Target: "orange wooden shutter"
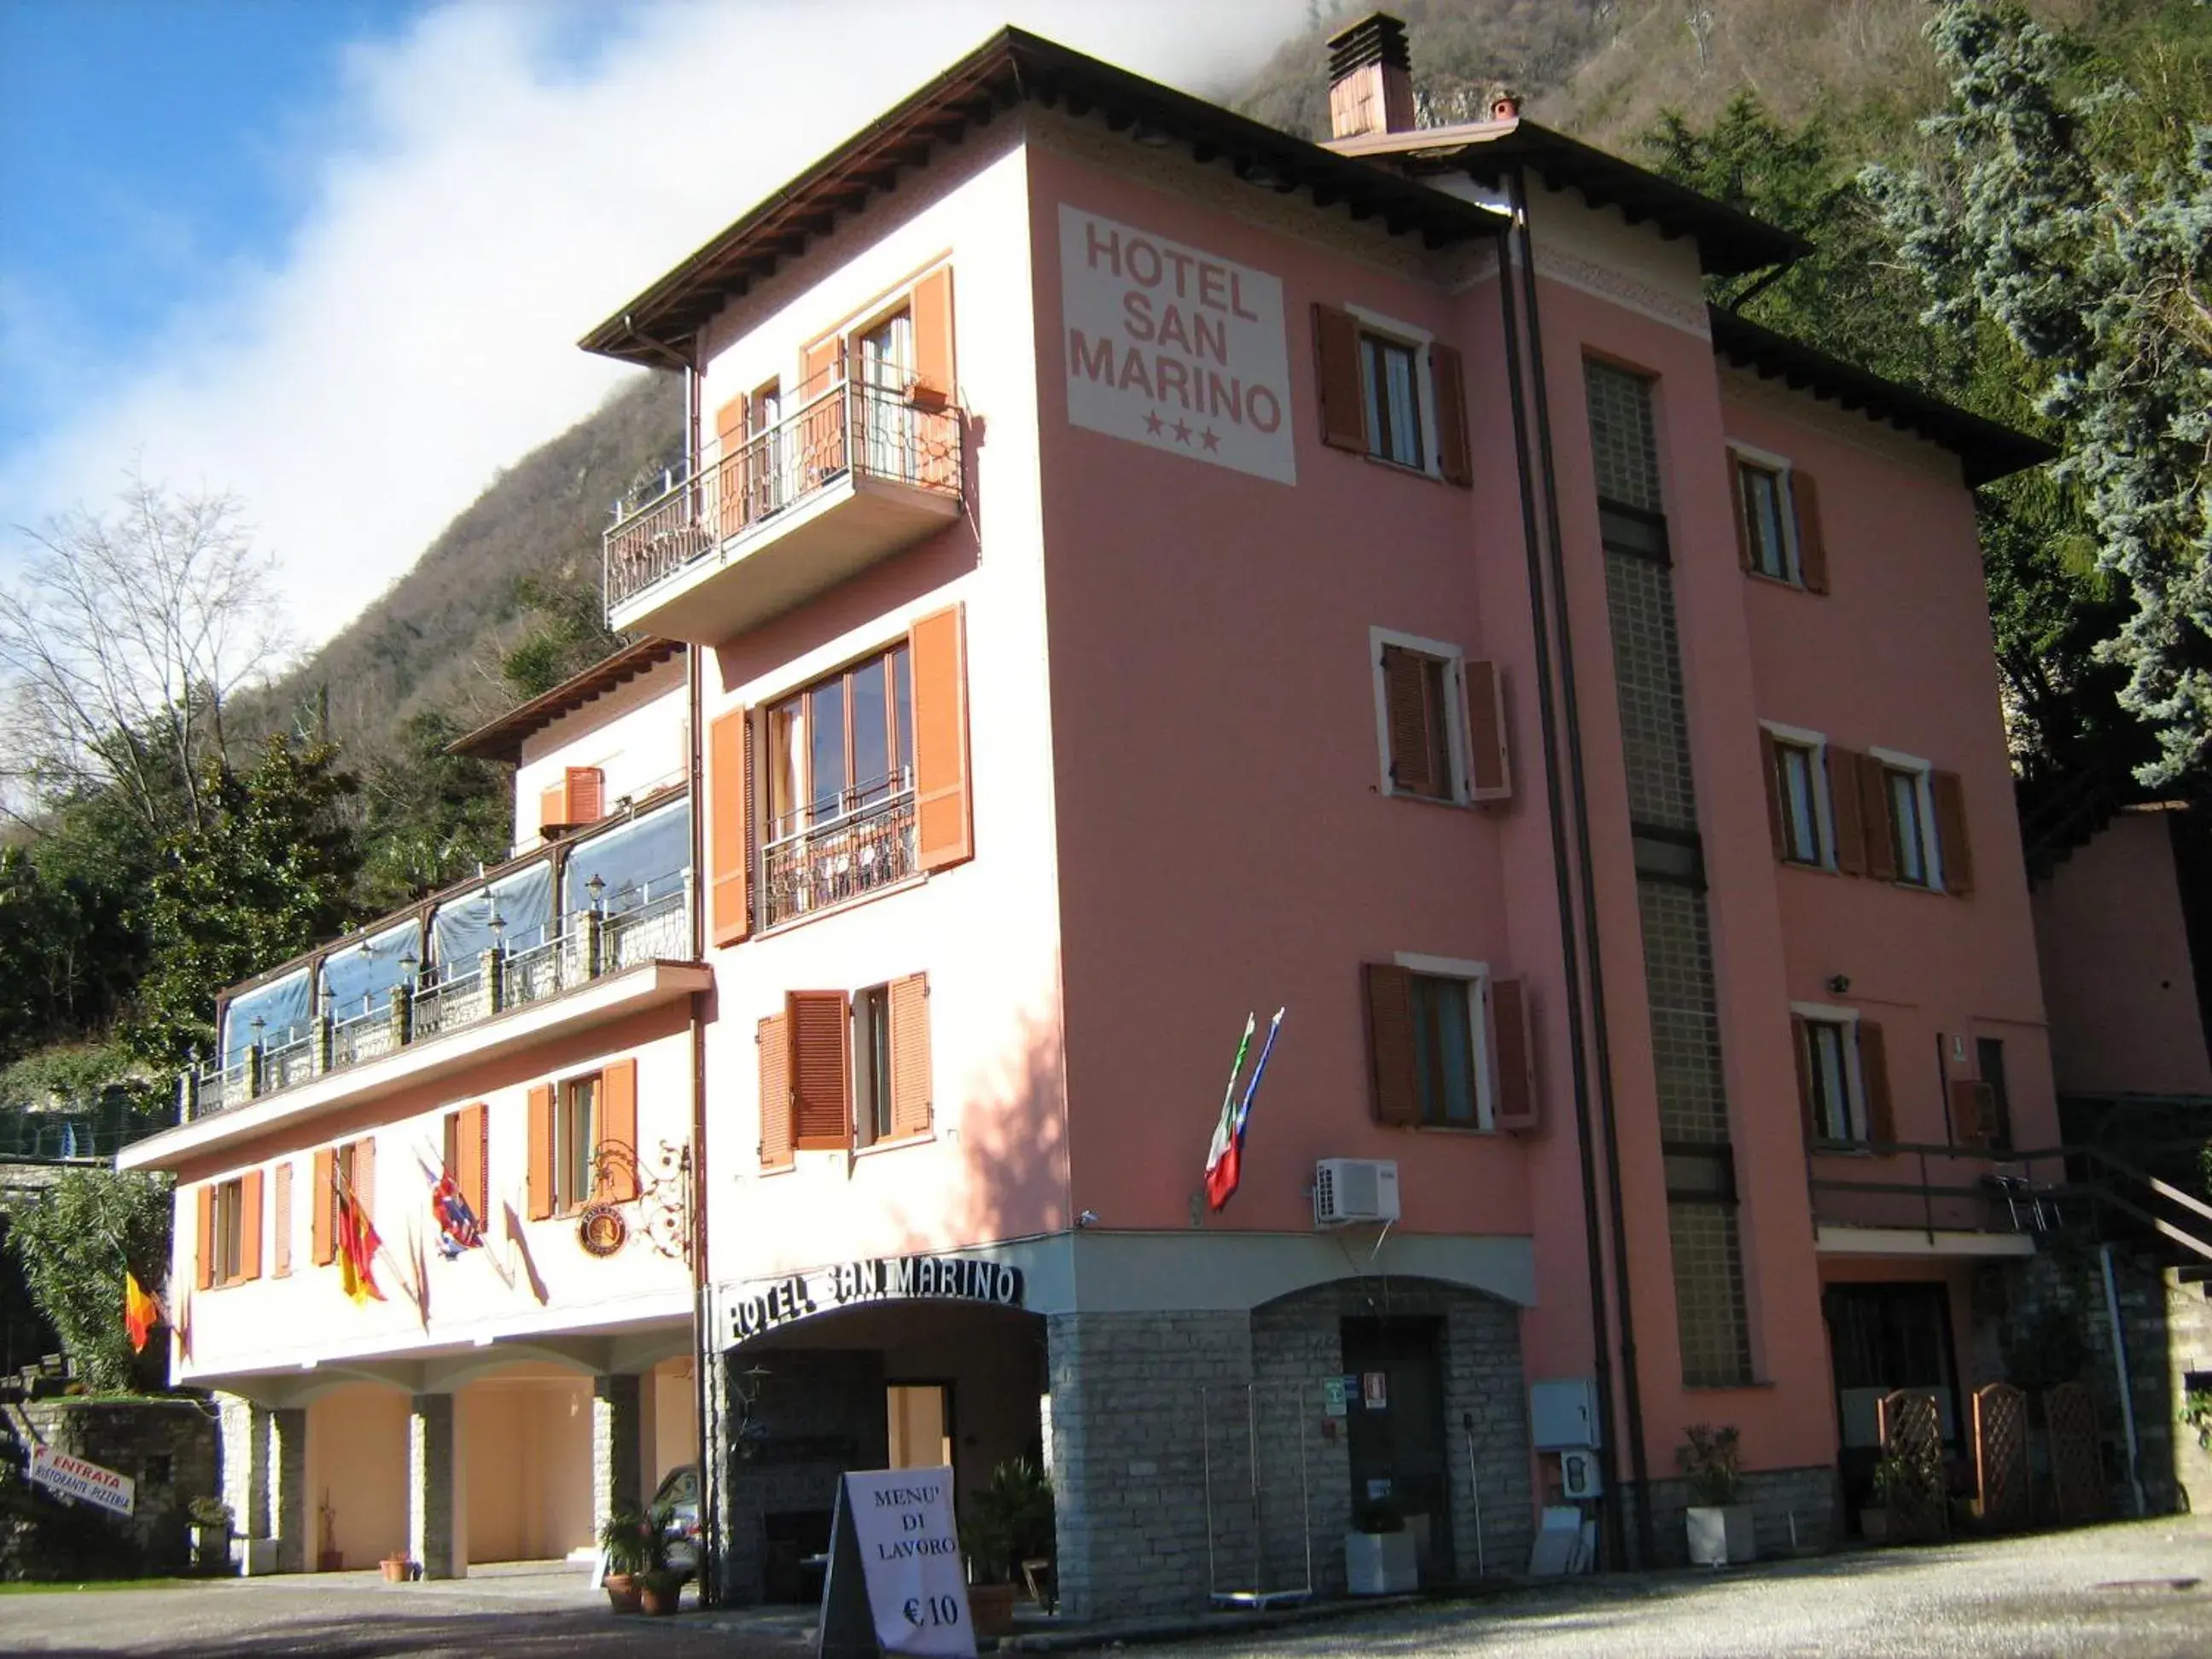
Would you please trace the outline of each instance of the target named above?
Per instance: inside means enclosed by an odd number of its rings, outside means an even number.
[[[350,1144],[348,1176],[357,1204],[363,1216],[373,1218],[374,1210],[376,1142],[373,1137],[365,1137]]]
[[[603,1070],[600,1081],[600,1143],[628,1152],[627,1160],[619,1153],[607,1163],[605,1177],[600,1196],[613,1203],[634,1200],[640,1194],[635,1162],[638,1149],[637,1107],[637,1068],[635,1058],[612,1062]]]
[[[1510,799],[1513,792],[1504,708],[1503,670],[1491,661],[1470,660],[1462,665],[1468,721],[1471,794],[1477,802]]]
[[[852,1121],[848,995],[842,991],[796,991],[787,994],[787,1017],[790,1023],[790,1093],[794,1146],[800,1150],[842,1150],[850,1143]]]
[[[957,605],[918,619],[908,634],[914,724],[915,807],[919,863],[927,872],[948,867],[974,856],[963,610]]]
[[[889,989],[891,1110],[890,1132],[893,1139],[927,1133],[933,1125],[932,1073],[927,975],[917,974],[893,981]]]
[[[476,1103],[462,1109],[456,1115],[453,1176],[458,1190],[482,1225],[486,1220],[488,1204],[488,1109],[484,1103]]]
[[[1369,1046],[1372,1109],[1376,1121],[1395,1125],[1414,1124],[1419,1118],[1412,999],[1412,975],[1407,970],[1392,964],[1363,963]]]
[[[799,400],[804,403],[828,391],[836,378],[836,372],[840,359],[842,342],[836,335],[830,335],[807,346],[803,352],[802,380],[799,393]]]
[[[794,1159],[790,1085],[790,1022],[783,1015],[760,1020],[757,1029],[760,1127],[759,1157],[763,1170],[788,1168]]]
[[[311,1251],[313,1262],[318,1266],[328,1265],[335,1260],[334,1227],[336,1206],[335,1148],[323,1148],[313,1153],[312,1167],[312,1204]]]
[[[553,1151],[554,1088],[550,1083],[532,1086],[528,1091],[526,1112],[527,1151],[526,1210],[531,1220],[550,1218],[554,1210]]]
[[[1771,732],[1762,727],[1759,733],[1761,767],[1773,854],[1778,861],[1787,860],[1790,850],[1785,823],[1780,781],[1781,763],[1780,745]]]
[[[1973,891],[1973,860],[1968,833],[1962,783],[1956,773],[1938,770],[1931,772],[1929,779],[1945,890],[1957,896],[1965,896]]]
[[[195,1280],[198,1288],[206,1290],[212,1286],[214,1279],[214,1236],[215,1184],[202,1185],[197,1194],[197,1217]]]
[[[295,1171],[293,1162],[288,1159],[275,1166],[272,1206],[272,1278],[288,1277],[291,1271]]]
[[[725,461],[735,454],[744,441],[749,428],[749,398],[742,394],[721,405],[716,412],[714,424],[720,455]]]
[[[605,815],[603,769],[597,768],[567,768],[565,776],[570,821],[579,826],[595,823]]]
[[[1858,1043],[1869,1139],[1877,1144],[1895,1143],[1897,1138],[1883,1029],[1879,1024],[1862,1019],[1858,1024]]]
[[[1753,550],[1746,501],[1745,469],[1743,463],[1732,455],[1729,462],[1728,471],[1733,509],[1733,518],[1740,567],[1747,573],[1757,568]]]
[[[1811,474],[1793,467],[1789,476],[1796,533],[1799,574],[1804,588],[1814,593],[1826,593],[1830,588],[1815,481]]]
[[[1790,1020],[1792,1045],[1803,1136],[1808,1148],[1821,1139],[1820,1127],[1815,1115],[1811,1073],[1810,1036],[1808,1021],[1793,1014]]]
[[[1960,1146],[1979,1150],[1993,1145],[1996,1116],[1994,1091],[1985,1083],[1972,1079],[1955,1079],[1949,1084],[1949,1105],[1954,1143]]]
[[[1870,878],[1894,881],[1899,873],[1892,824],[1886,769],[1874,757],[1863,755],[1856,757],[1862,820],[1862,842],[1864,851],[1865,872]]]
[[[1535,1075],[1535,1056],[1529,994],[1525,980],[1516,977],[1494,980],[1491,986],[1491,1007],[1498,1086],[1494,1127],[1504,1130],[1530,1130],[1540,1126],[1540,1114]]]
[[[254,1279],[262,1277],[263,1217],[265,1189],[264,1171],[258,1169],[248,1171],[241,1177],[240,1234],[238,1277],[241,1279]]]
[[[1844,874],[1863,875],[1866,868],[1864,817],[1858,781],[1861,757],[1830,745],[1823,754],[1833,822],[1832,843],[1836,868]]]
[[[1358,324],[1351,314],[1342,310],[1316,302],[1313,308],[1319,398],[1324,444],[1364,453],[1369,447]]]
[[[1423,658],[1393,644],[1382,647],[1384,699],[1390,750],[1390,778],[1395,789],[1430,797],[1443,793],[1448,781],[1432,777],[1431,762],[1432,750]]]
[[[1468,436],[1462,359],[1457,349],[1438,343],[1431,347],[1433,388],[1436,404],[1439,471],[1447,481],[1463,487],[1471,487],[1473,481]]]
[[[745,775],[750,757],[750,725],[747,712],[738,708],[715,717],[708,725],[708,765],[711,941],[719,947],[743,940],[750,932],[749,888],[749,830],[745,812]]]
[[[541,794],[540,814],[540,835],[552,834],[567,826],[568,822],[566,814],[567,799],[565,787],[558,783],[545,787]]]
[[[951,267],[944,266],[919,279],[912,293],[910,308],[915,357],[915,377],[908,394],[916,404],[941,405],[952,400],[956,388]]]

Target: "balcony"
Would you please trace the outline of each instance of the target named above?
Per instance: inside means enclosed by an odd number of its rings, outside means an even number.
[[[2053,1231],[2074,1218],[2077,1198],[2062,1151],[1988,1152],[1940,1145],[1823,1143],[1808,1155],[1808,1185],[1818,1251],[1845,1255],[1997,1256],[2033,1255],[2038,1237]]]
[[[781,823],[763,851],[763,927],[770,927],[854,901],[919,874],[914,791],[909,773],[865,788],[842,792],[832,816],[810,812],[805,827],[787,830]]]
[[[887,386],[842,380],[696,475],[619,520],[605,535],[604,592],[609,627],[707,645],[725,641],[941,529],[961,512],[962,462],[960,411],[950,406],[929,407]]]

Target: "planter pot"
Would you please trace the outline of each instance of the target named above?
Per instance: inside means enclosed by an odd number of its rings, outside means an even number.
[[[679,1610],[682,1588],[687,1575],[678,1571],[669,1571],[639,1575],[635,1581],[640,1604],[643,1613],[649,1616],[671,1616]]]
[[[420,1565],[404,1557],[385,1558],[380,1564],[383,1577],[387,1583],[399,1583],[410,1582],[419,1577],[422,1571]]]
[[[1419,1560],[1415,1538],[1410,1531],[1379,1534],[1349,1532],[1345,1534],[1344,1547],[1349,1594],[1370,1595],[1411,1591],[1419,1589]]]
[[[977,1637],[1009,1635],[1013,1630],[1016,1587],[1011,1583],[973,1584],[968,1589],[972,1630]]]
[[[632,1614],[641,1611],[641,1589],[635,1577],[623,1573],[609,1573],[602,1579],[602,1584],[608,1596],[611,1609],[616,1614]]]
[[[1753,1509],[1746,1504],[1723,1507],[1692,1506],[1686,1510],[1686,1528],[1690,1559],[1692,1564],[1716,1566],[1748,1562],[1756,1559]]]
[[[1876,1543],[1886,1541],[1888,1536],[1890,1516],[1886,1506],[1863,1508],[1858,1512],[1862,1534],[1868,1541]]]
[[[227,1526],[194,1523],[191,1528],[195,1565],[202,1572],[220,1574],[230,1571],[230,1531]]]

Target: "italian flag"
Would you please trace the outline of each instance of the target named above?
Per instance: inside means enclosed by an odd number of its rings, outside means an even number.
[[[1251,1106],[1277,1036],[1285,1011],[1279,1007],[1273,1018],[1259,1056],[1240,1100],[1237,1086],[1255,1027],[1255,1017],[1249,1013],[1235,1055],[1219,1119],[1209,1148],[1204,1175],[1204,1186],[1210,1210],[1217,1213],[1224,1208],[1240,1186],[1242,1152]]]

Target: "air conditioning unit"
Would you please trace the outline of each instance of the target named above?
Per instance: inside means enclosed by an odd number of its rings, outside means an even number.
[[[1334,1158],[1317,1162],[1314,1188],[1315,1224],[1318,1230],[1364,1223],[1394,1223],[1400,1216],[1398,1165],[1395,1160]]]
[[[1561,1496],[1571,1503],[1594,1500],[1601,1495],[1601,1486],[1597,1454],[1588,1450],[1571,1450],[1560,1453]]]

